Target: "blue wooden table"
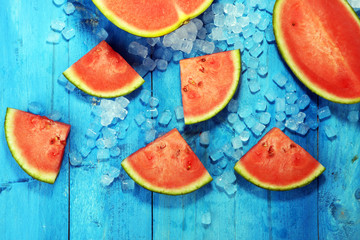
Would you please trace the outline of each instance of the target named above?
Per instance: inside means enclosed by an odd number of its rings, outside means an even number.
[[[0,125],[3,127],[6,107],[26,110],[30,102],[40,102],[45,108],[45,115],[55,110],[63,114],[62,121],[72,125],[71,131],[60,173],[54,185],[43,183],[29,177],[17,164],[12,157],[5,140],[4,129],[0,127],[0,239],[184,239],[334,239],[360,239],[360,200],[355,198],[355,193],[360,187],[360,143],[359,139],[360,122],[353,123],[346,120],[350,110],[359,110],[359,105],[342,105],[329,102],[308,91],[291,73],[280,56],[275,44],[266,44],[264,58],[269,70],[267,77],[261,80],[261,90],[253,95],[249,90],[246,73],[242,75],[242,83],[234,97],[243,105],[250,105],[258,99],[262,99],[267,89],[272,88],[278,96],[284,96],[285,91],[277,87],[271,79],[274,74],[281,72],[296,85],[297,95],[308,94],[316,107],[329,106],[332,113],[331,118],[321,123],[317,130],[312,130],[304,137],[285,129],[288,136],[303,147],[326,167],[326,171],[309,185],[299,189],[283,192],[268,191],[255,186],[237,175],[237,191],[233,197],[219,191],[213,182],[195,192],[182,196],[169,196],[153,193],[136,185],[134,191],[124,192],[121,187],[121,179],[117,179],[108,187],[100,186],[100,179],[104,172],[104,166],[120,167],[121,160],[144,145],[144,132],[134,123],[134,117],[148,108],[139,102],[139,94],[142,89],[150,90],[153,96],[160,100],[158,111],[172,110],[181,104],[179,64],[171,61],[167,70],[163,72],[156,70],[145,75],[146,83],[139,89],[127,96],[131,102],[128,108],[127,122],[129,126],[125,139],[119,142],[121,153],[119,157],[98,163],[95,150],[78,167],[70,166],[68,153],[79,148],[84,144],[85,132],[94,118],[91,114],[92,106],[80,93],[69,93],[57,80],[60,74],[92,48],[100,41],[96,34],[99,29],[105,28],[109,34],[108,43],[131,63],[136,62],[126,51],[129,42],[140,39],[117,28],[102,15],[89,0],[75,0],[76,12],[70,16],[65,15],[62,7],[56,7],[51,0],[19,1],[3,0],[0,12],[0,77]],[[218,118],[186,129],[183,134],[204,165],[210,170],[211,166],[209,155],[215,149],[223,147],[236,134],[226,121],[221,122],[221,117],[226,118],[228,113],[225,109]],[[59,44],[49,44],[45,42],[51,30],[50,22],[57,18],[64,18],[66,24],[76,29],[76,36],[69,41],[61,38]],[[199,132],[210,130],[212,143],[206,148],[199,144]],[[323,130],[328,124],[339,131],[334,139],[329,139]],[[174,116],[168,127],[156,127],[160,135],[179,125]],[[273,104],[268,104],[268,110],[273,116],[265,132],[275,126],[275,112]],[[260,138],[251,136],[250,140],[242,149],[247,152]],[[202,225],[203,213],[211,213],[211,224],[207,226]],[[234,166],[235,160],[228,163],[229,170]],[[120,177],[127,178],[123,169]]]

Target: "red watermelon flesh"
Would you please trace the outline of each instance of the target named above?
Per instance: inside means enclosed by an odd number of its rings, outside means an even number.
[[[283,57],[296,76],[310,89],[321,96],[331,101],[343,103],[353,103],[360,102],[360,21],[358,17],[346,1],[342,0],[277,0],[274,10],[274,31],[278,47]]]
[[[323,172],[326,169],[305,150],[294,142],[288,137],[278,128],[273,128],[252,148],[235,164],[235,169],[238,173],[251,182],[263,188],[274,190],[288,190],[306,185],[308,184]]]
[[[129,175],[131,177],[140,185],[152,191],[172,195],[185,194],[193,191],[201,187],[211,181],[211,177],[201,162],[177,130],[174,129],[134,153],[123,161],[121,165]]]
[[[14,158],[24,171],[34,178],[49,183],[54,183],[56,179],[60,169],[66,144],[66,140],[70,130],[70,125],[53,121],[45,117],[10,108],[7,109],[5,124],[5,132],[8,145],[11,152]]]
[[[125,95],[133,91],[142,85],[144,82],[143,78],[129,65],[121,55],[116,52],[104,41],[102,41],[63,73],[67,79],[80,89],[89,94],[100,97],[109,98]]]
[[[237,88],[239,82],[241,69],[240,53],[238,49],[230,51],[192,58],[186,59],[180,61],[181,77],[181,89],[185,124],[191,124],[207,120],[215,115],[219,112],[226,106],[233,96]]]
[[[133,34],[144,37],[155,37],[164,35],[176,29],[191,19],[199,15],[209,7],[213,0],[150,0],[152,1],[144,0],[120,0],[122,1],[114,0],[92,0],[102,13],[112,22],[120,28]]]

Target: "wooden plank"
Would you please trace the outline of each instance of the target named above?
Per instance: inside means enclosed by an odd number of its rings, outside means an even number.
[[[50,21],[60,11],[51,2],[45,3],[38,1],[27,2],[15,1],[6,1],[3,6],[5,10],[0,24],[3,31],[0,42],[2,56],[7,56],[0,60],[1,70],[4,82],[1,86],[2,93],[0,98],[1,106],[17,108],[26,111],[29,102],[39,102],[45,107],[45,114],[49,114],[53,106],[54,81],[53,76],[54,65],[53,60],[54,46],[45,43],[49,31]],[[2,190],[0,196],[0,203],[2,207],[0,228],[3,239],[27,239],[31,238],[44,239],[50,238],[67,239],[67,197],[65,193],[67,186],[68,172],[63,164],[59,177],[54,185],[47,184],[34,180],[24,173],[12,158],[4,140],[3,139],[0,153],[3,166],[0,171],[0,186]],[[1,108],[1,115],[5,117],[5,108]],[[3,126],[3,117],[0,121]],[[0,129],[3,137],[3,128]],[[65,210],[59,213],[59,209]]]
[[[350,110],[360,110],[360,104],[348,105],[336,104],[320,98],[320,107],[329,106],[333,116],[328,119],[321,121],[319,132],[319,159],[327,169],[320,180],[319,185],[319,199],[318,203],[319,219],[319,239],[357,239],[360,235],[360,212],[359,199],[356,199],[355,194],[360,185],[359,179],[360,169],[359,160],[357,160],[360,155],[360,145],[358,133],[360,132],[360,123],[351,123],[346,119]],[[329,140],[324,131],[326,126],[332,126],[337,132],[337,137]]]
[[[143,87],[126,96],[131,102],[128,108],[128,115],[124,121],[130,124],[125,140],[119,141],[120,157],[110,159],[102,162],[97,160],[97,151],[93,150],[80,167],[70,167],[70,239],[90,238],[97,239],[151,239],[151,193],[137,186],[133,192],[122,192],[121,181],[126,174],[122,169],[121,174],[121,179],[117,179],[108,187],[101,186],[100,181],[101,177],[109,167],[113,166],[120,169],[121,160],[142,147],[143,136],[133,119],[143,107],[139,100],[139,94],[142,88],[151,88],[151,77],[149,74]],[[84,0],[76,5],[78,10],[71,22],[77,32],[77,37],[69,42],[70,64],[74,63],[99,42],[95,34],[103,25],[111,35],[107,40],[114,49],[124,51],[126,45],[134,37],[127,34],[119,34],[120,30],[110,24],[105,20],[105,24],[94,25],[98,20],[98,12],[93,5],[89,5]],[[70,151],[79,150],[86,140],[85,133],[90,124],[95,119],[90,115],[92,105],[71,93],[70,104],[70,117],[73,128],[71,139]],[[120,53],[127,59],[126,54]]]
[[[299,189],[283,192],[278,192],[274,191],[270,192],[269,206],[271,213],[271,237],[274,239],[282,238],[291,239],[317,239],[318,235],[317,227],[317,179],[314,182],[307,186]],[[272,81],[272,77],[276,74],[281,73],[287,77],[289,83],[295,84],[296,88],[296,93],[299,99],[304,93],[311,97],[311,104],[317,105],[317,97],[308,90],[302,84],[291,72],[287,67],[286,63],[282,60],[275,45],[269,46],[268,60],[270,72],[269,73],[269,87],[273,88],[276,92],[278,97],[284,98],[286,93],[285,89],[281,89]],[[314,157],[317,158],[317,132],[312,130],[311,129],[305,137],[286,129],[285,133],[294,141],[301,146]],[[274,108],[271,113],[274,118],[275,114]],[[307,229],[307,231],[302,230]]]

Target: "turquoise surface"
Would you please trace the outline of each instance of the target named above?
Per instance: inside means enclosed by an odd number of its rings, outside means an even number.
[[[138,38],[117,28],[106,19],[89,0],[74,1],[76,12],[67,18],[62,7],[56,7],[50,0],[14,1],[3,0],[0,12],[0,125],[3,126],[6,108],[10,107],[26,111],[30,102],[38,102],[45,106],[46,115],[55,110],[63,114],[62,121],[72,126],[59,176],[53,185],[40,182],[29,177],[12,158],[4,136],[4,129],[0,128],[0,239],[200,239],[295,239],[360,239],[360,200],[355,198],[355,191],[360,188],[360,161],[356,159],[360,154],[360,122],[352,123],[346,119],[350,110],[359,110],[359,104],[345,105],[332,103],[311,93],[291,73],[280,56],[275,44],[267,44],[264,54],[269,70],[267,77],[262,79],[260,92],[252,94],[249,90],[246,74],[242,75],[242,82],[234,97],[240,101],[240,105],[251,105],[263,96],[268,88],[272,88],[278,96],[284,96],[285,90],[278,88],[271,79],[279,71],[295,83],[298,96],[304,93],[309,95],[312,103],[319,107],[330,106],[332,117],[321,123],[319,129],[310,132],[304,137],[286,130],[288,136],[303,147],[322,164],[326,167],[326,171],[317,179],[303,188],[284,192],[269,191],[259,188],[237,175],[237,191],[233,197],[219,191],[213,182],[194,192],[183,196],[170,196],[153,193],[137,185],[133,191],[123,192],[118,178],[108,187],[101,187],[100,180],[105,164],[120,168],[120,161],[144,145],[144,132],[138,128],[134,121],[134,116],[148,109],[139,102],[139,94],[142,89],[148,89],[160,100],[159,113],[165,110],[173,110],[181,104],[179,63],[171,62],[165,73],[155,70],[144,77],[146,83],[139,89],[127,96],[131,102],[128,108],[129,114],[125,120],[130,124],[126,138],[118,143],[122,152],[119,157],[104,162],[98,162],[94,150],[80,167],[74,167],[69,164],[68,153],[80,147],[84,142],[86,129],[94,119],[91,115],[92,105],[78,94],[68,92],[57,81],[60,74],[97,44],[99,40],[95,34],[102,26],[109,32],[108,43],[131,63],[137,60],[125,52],[130,41]],[[225,110],[219,114],[218,121],[212,120],[186,128],[183,135],[207,169],[211,168],[209,154],[229,142],[236,134],[230,125],[221,119],[229,114]],[[64,16],[67,24],[76,30],[76,36],[68,42],[61,37],[59,44],[46,44],[52,20]],[[206,148],[199,144],[199,133],[210,129],[212,143]],[[338,130],[337,136],[330,141],[323,130],[328,124]],[[179,125],[174,116],[168,127],[155,127],[160,135]],[[273,115],[265,133],[275,126],[275,112],[273,104],[268,104],[268,111]],[[261,138],[252,135],[249,142],[242,148],[245,153]],[[205,226],[201,223],[202,215],[208,211],[211,215],[211,225]],[[229,161],[228,170],[234,166],[235,161]]]

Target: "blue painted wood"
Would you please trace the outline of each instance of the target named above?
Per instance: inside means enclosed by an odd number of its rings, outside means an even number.
[[[267,46],[265,54],[269,70],[268,78],[260,79],[262,90],[256,94],[250,94],[245,73],[242,77],[242,83],[234,98],[239,100],[241,105],[251,105],[262,97],[268,88],[274,88],[278,96],[284,96],[284,90],[279,89],[271,80],[272,76],[280,71],[296,84],[298,96],[305,93],[310,95],[313,103],[323,106],[329,105],[333,114],[331,118],[321,122],[319,131],[311,131],[304,137],[285,131],[288,136],[307,150],[325,166],[326,170],[322,176],[306,187],[286,192],[271,192],[257,187],[237,175],[237,193],[233,196],[228,196],[217,188],[213,182],[194,192],[183,196],[167,196],[151,192],[137,185],[134,191],[122,192],[121,179],[129,179],[122,169],[121,176],[106,189],[99,184],[100,178],[108,166],[120,167],[121,160],[144,145],[145,131],[138,128],[133,119],[140,112],[150,109],[139,102],[139,94],[142,89],[152,90],[152,95],[160,99],[159,114],[166,110],[172,110],[173,118],[168,127],[156,126],[159,136],[175,127],[182,128],[182,124],[176,121],[173,109],[181,104],[179,65],[172,62],[166,72],[155,71],[145,77],[146,83],[139,89],[127,97],[131,100],[126,121],[130,124],[127,137],[119,142],[121,157],[104,162],[98,162],[94,150],[80,167],[72,167],[69,163],[68,153],[84,144],[84,134],[93,118],[90,113],[92,107],[81,94],[67,93],[63,87],[57,83],[57,78],[64,70],[98,43],[95,33],[103,26],[109,33],[108,43],[131,63],[140,61],[127,53],[126,48],[131,41],[140,39],[117,28],[104,18],[90,1],[74,1],[77,10],[74,15],[66,17],[61,7],[55,7],[51,1],[45,2],[38,0],[27,2],[17,0],[3,2],[0,17],[0,29],[2,33],[0,37],[0,70],[2,78],[0,101],[0,125],[3,125],[6,107],[11,107],[26,110],[29,102],[36,101],[44,105],[47,115],[54,109],[64,114],[61,121],[72,124],[71,134],[60,173],[54,186],[31,179],[14,161],[8,149],[4,135],[4,129],[0,127],[0,164],[0,230],[2,239],[80,239],[84,238],[103,239],[357,239],[360,234],[359,200],[355,198],[355,192],[360,188],[359,171],[360,144],[357,134],[360,129],[359,122],[351,123],[346,119],[349,110],[359,110],[360,105],[343,105],[331,103],[312,94],[294,77],[281,59],[274,44]],[[207,122],[184,128],[183,135],[210,173],[212,166],[208,155],[222,147],[237,135],[226,120],[228,113],[225,109],[215,118]],[[45,44],[50,28],[50,21],[59,17],[65,17],[68,24],[76,29],[76,37],[69,42],[61,38],[60,43],[56,45]],[[209,148],[199,145],[199,133],[210,130],[211,142]],[[338,129],[337,138],[329,140],[323,130],[328,125]],[[206,227],[201,224],[202,215],[210,211],[212,223]],[[272,120],[266,131],[275,125],[274,104],[268,104],[268,110],[272,115]],[[243,152],[248,151],[260,138],[252,136],[248,144],[244,145]],[[227,163],[230,171],[235,161]]]

